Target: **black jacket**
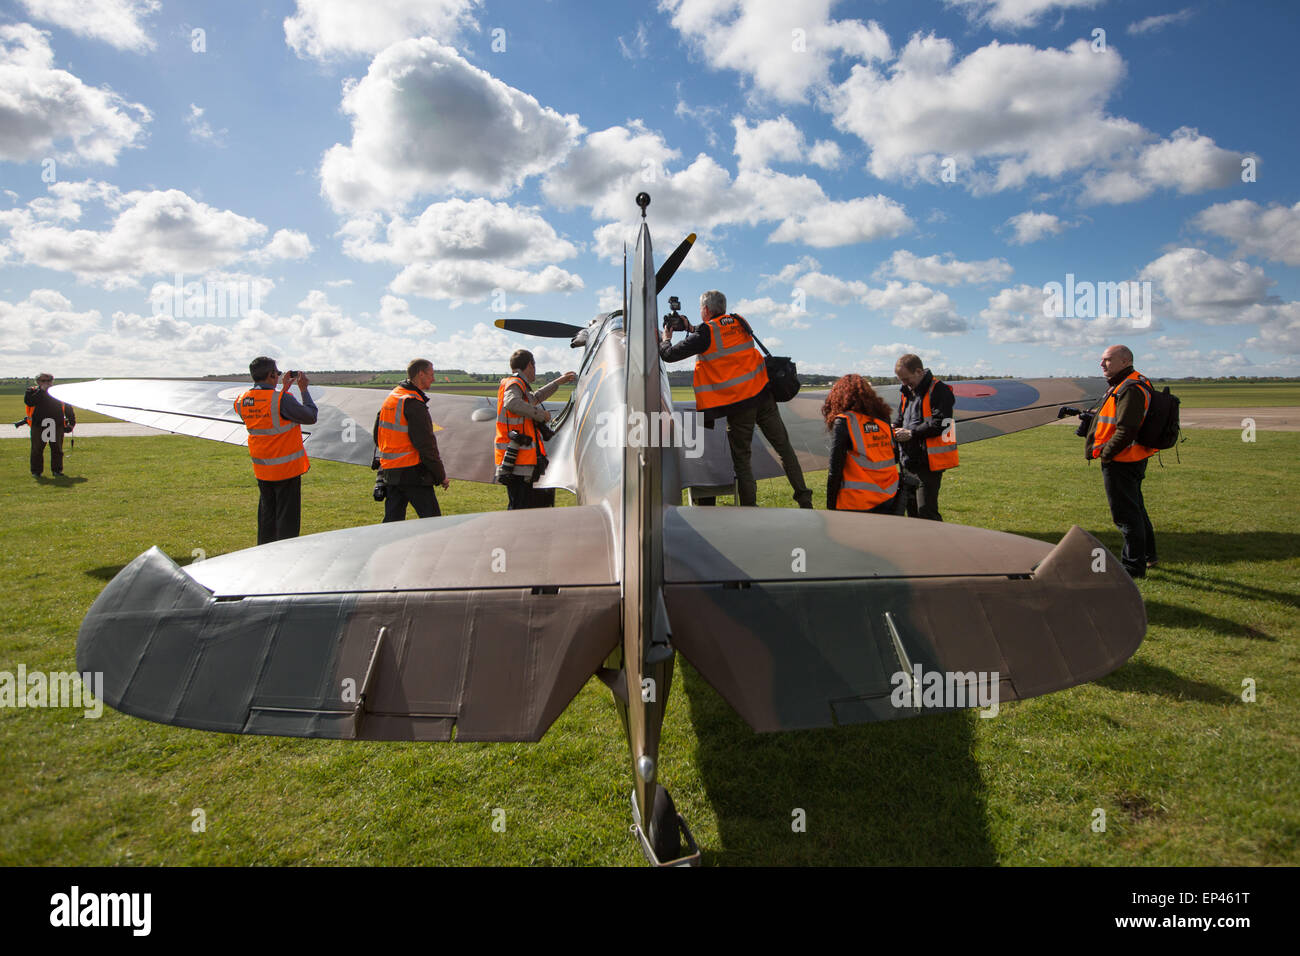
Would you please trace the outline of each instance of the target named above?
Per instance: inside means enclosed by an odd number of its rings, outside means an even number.
[[[34,406],[31,418],[31,429],[39,434],[44,428],[44,421],[51,419],[55,422],[56,435],[74,429],[76,422],[75,412],[72,406],[66,405],[51,396],[48,391],[35,385],[29,387],[24,394],[24,406]]]
[[[446,479],[445,469],[441,460],[427,405],[428,397],[409,380],[403,380],[401,387],[417,392],[421,398],[404,398],[402,413],[408,428],[407,436],[422,459],[419,464],[402,468],[387,468],[380,472],[387,485],[419,485],[428,486],[441,485]],[[378,449],[379,416],[377,413],[373,430],[373,438]]]
[[[660,342],[659,349],[661,360],[667,363],[672,363],[704,352],[711,346],[711,331],[707,322],[698,323],[681,341],[676,343]],[[706,427],[712,428],[715,420],[757,405],[771,392],[770,382],[755,395],[731,404],[702,410]],[[735,316],[743,322],[743,317]]]
[[[912,471],[930,470],[925,442],[927,438],[940,436],[945,428],[945,421],[954,418],[955,396],[951,387],[944,383],[935,381],[931,372],[926,370],[925,375],[914,391],[904,384],[901,388],[901,394],[907,398],[909,420],[913,420],[912,407],[916,409],[915,415],[921,419],[912,430],[911,440],[898,443],[903,463]],[[931,402],[931,415],[927,418],[921,417],[921,402],[926,393],[932,389]],[[896,429],[908,426],[903,422],[903,404],[900,399],[899,408],[892,425]]]

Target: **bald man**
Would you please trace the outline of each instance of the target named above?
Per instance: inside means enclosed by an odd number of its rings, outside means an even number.
[[[1097,414],[1093,418],[1086,439],[1087,458],[1100,460],[1104,486],[1114,523],[1125,540],[1120,560],[1132,578],[1144,578],[1147,568],[1157,564],[1154,530],[1146,510],[1142,489],[1148,460],[1157,450],[1139,444],[1136,439],[1155,389],[1146,378],[1135,371],[1133,353],[1124,345],[1113,345],[1105,350],[1099,363],[1110,387]]]

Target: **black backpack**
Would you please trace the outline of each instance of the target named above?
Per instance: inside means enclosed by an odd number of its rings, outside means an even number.
[[[764,354],[766,370],[774,399],[778,402],[788,402],[797,395],[801,386],[797,376],[797,367],[792,358],[772,355],[752,331],[746,320],[741,316],[736,316]]]
[[[1168,386],[1157,392],[1153,386],[1148,386],[1144,381],[1143,386],[1149,388],[1149,400],[1148,407],[1136,440],[1138,444],[1159,450],[1171,449],[1178,443],[1180,431],[1180,422],[1179,413],[1180,399],[1171,394]]]

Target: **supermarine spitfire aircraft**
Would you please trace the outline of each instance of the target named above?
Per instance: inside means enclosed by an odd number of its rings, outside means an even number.
[[[231,733],[401,741],[537,741],[593,674],[611,687],[629,745],[634,830],[647,860],[656,865],[698,863],[699,849],[658,776],[660,733],[678,650],[756,731],[794,730],[899,718],[934,709],[915,685],[900,708],[895,688],[924,674],[991,675],[998,701],[1023,699],[1098,679],[1128,660],[1143,639],[1147,619],[1140,594],[1116,560],[1098,561],[1099,542],[1076,525],[1056,546],[996,531],[896,517],[785,508],[682,507],[683,487],[723,485],[733,478],[722,427],[706,431],[703,456],[683,455],[684,426],[658,355],[656,297],[691,247],[688,237],[656,274],[642,196],[642,217],[625,308],[579,326],[535,322],[531,331],[576,337],[584,352],[572,398],[556,416],[544,485],[574,491],[576,507],[458,515],[345,529],[273,543],[179,567],[156,547],[137,557],[112,580],[87,613],[77,644],[77,669],[104,673],[104,701],[123,713],[168,724]],[[247,442],[232,403],[247,383],[100,381],[58,387],[58,399],[118,418],[231,443]],[[1105,388],[1099,379],[958,383],[959,440],[989,437],[1054,420],[1061,405],[1090,401]],[[491,482],[495,407],[490,399],[432,393],[429,406],[450,477]],[[312,389],[321,413],[305,444],[311,457],[370,464],[374,449],[369,430],[384,391],[328,387]],[[799,396],[782,409],[805,468],[825,468],[827,441],[818,396]],[[651,435],[609,442],[609,421],[633,422],[655,422]],[[775,456],[755,445],[757,477],[780,474]]]

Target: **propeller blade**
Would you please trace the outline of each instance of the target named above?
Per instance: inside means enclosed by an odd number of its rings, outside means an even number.
[[[673,276],[690,250],[696,238],[696,234],[692,233],[685,238],[660,267],[655,276],[656,288],[656,296],[660,293]]]
[[[498,318],[494,323],[496,327],[505,330],[541,337],[570,339],[575,335],[583,330],[583,327],[555,321],[541,320]]]

